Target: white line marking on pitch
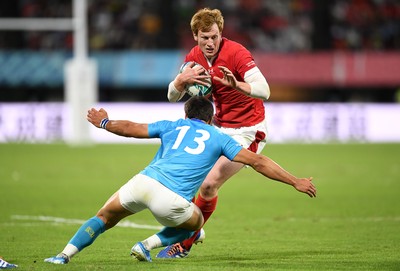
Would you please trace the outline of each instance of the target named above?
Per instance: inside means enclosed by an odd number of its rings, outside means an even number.
[[[86,220],[74,219],[61,218],[57,217],[43,216],[39,216],[17,215],[12,215],[11,218],[15,220],[21,220],[36,221],[51,222],[63,224],[82,224],[86,222]],[[133,222],[127,221],[121,221],[121,222],[117,224],[117,226],[122,227],[130,228],[147,229],[154,229],[159,230],[163,228],[162,226],[146,225],[137,224]]]

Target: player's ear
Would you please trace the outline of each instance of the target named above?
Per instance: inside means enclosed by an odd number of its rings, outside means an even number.
[[[198,41],[198,37],[197,34],[196,34],[193,32],[192,32],[194,40],[197,42]]]

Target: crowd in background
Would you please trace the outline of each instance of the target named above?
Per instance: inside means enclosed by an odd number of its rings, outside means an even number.
[[[400,2],[395,0],[337,0],[329,1],[307,0],[284,0],[280,1],[270,0],[88,0],[88,42],[91,50],[171,49],[190,48],[194,44],[189,26],[190,18],[197,9],[208,6],[218,8],[223,11],[225,22],[224,36],[240,42],[250,49],[271,52],[304,52],[335,49],[348,50],[400,50]],[[73,45],[72,32],[34,31],[16,31],[12,33],[0,31],[0,48],[39,49],[71,49]],[[0,17],[30,17],[41,18],[46,17],[63,18],[72,17],[72,0],[21,0],[17,1],[3,1],[0,13]]]
[[[332,42],[332,47],[336,49],[343,49],[358,50],[362,49],[371,50],[383,50],[387,49],[392,50],[400,49],[400,2],[395,0],[353,0],[349,1],[341,0],[335,0],[330,11],[332,21],[330,30],[330,34]]]

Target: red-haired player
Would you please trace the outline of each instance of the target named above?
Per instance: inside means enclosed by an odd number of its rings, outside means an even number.
[[[190,24],[194,39],[197,43],[185,57],[185,62],[194,61],[205,67],[212,77],[212,97],[216,110],[213,120],[213,125],[234,138],[244,147],[259,154],[265,145],[267,132],[265,117],[264,101],[270,97],[270,91],[268,83],[256,64],[251,54],[245,47],[238,43],[222,37],[222,33],[224,25],[224,20],[220,10],[205,8],[195,13]],[[229,161],[226,157],[221,157],[206,178],[200,189],[199,195],[195,202],[197,206],[201,209],[206,222],[216,208],[218,194],[218,190],[225,182],[242,168],[243,164]],[[204,69],[200,66],[192,66],[181,73],[169,84],[168,95],[169,101],[174,102],[179,101],[185,94],[185,85],[196,83],[201,84],[204,79]],[[193,243],[198,236],[197,232],[191,239],[169,246],[160,252],[156,257],[163,258],[174,258],[187,256]]]

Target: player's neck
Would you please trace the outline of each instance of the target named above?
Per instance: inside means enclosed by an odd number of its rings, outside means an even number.
[[[195,118],[191,118],[189,119],[194,121],[206,123],[205,121]]]
[[[210,67],[211,67],[213,62],[216,57],[216,55],[210,58],[207,57],[203,54],[209,66]]]

